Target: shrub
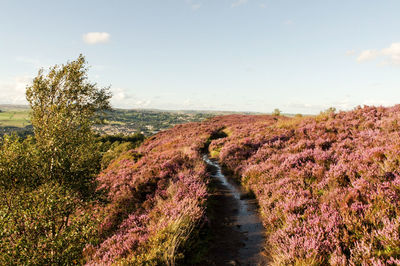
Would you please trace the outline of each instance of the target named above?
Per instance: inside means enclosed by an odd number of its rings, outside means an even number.
[[[64,265],[81,263],[82,253],[83,248],[89,243],[96,244],[96,236],[94,233],[98,223],[90,213],[85,212],[86,206],[84,202],[80,201],[74,192],[67,190],[56,183],[45,183],[36,189],[29,191],[19,190],[15,189],[9,190],[0,189],[1,194],[0,201],[0,264],[5,265],[47,265],[51,264]]]

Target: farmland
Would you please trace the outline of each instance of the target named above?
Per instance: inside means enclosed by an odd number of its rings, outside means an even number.
[[[0,107],[0,110],[4,110],[0,113],[0,127],[13,127],[22,128],[27,126],[30,125],[29,116],[29,110],[20,109],[14,108],[16,109],[4,109]]]

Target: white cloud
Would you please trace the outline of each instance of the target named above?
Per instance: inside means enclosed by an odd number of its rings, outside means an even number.
[[[149,107],[152,102],[151,100],[144,99],[140,99],[129,93],[124,89],[122,88],[113,88],[112,86],[111,90],[112,94],[111,103],[113,107],[121,108],[125,108],[129,109],[134,108],[144,108]]]
[[[237,0],[231,4],[231,6],[232,8],[237,7],[241,5],[243,5],[247,3],[249,1],[247,0]]]
[[[112,99],[115,101],[122,101],[131,98],[130,96],[126,94],[125,90],[121,88],[111,88],[112,95],[113,95]]]
[[[27,104],[27,102],[25,96],[26,86],[31,84],[33,79],[31,76],[23,75],[21,76],[17,76],[12,79],[5,81],[0,81],[0,103],[5,104]]]
[[[265,8],[268,6],[264,3],[262,3],[258,6],[261,8]]]
[[[110,39],[110,34],[106,32],[90,32],[83,35],[83,41],[88,44],[107,43]]]
[[[385,56],[387,56],[389,57],[389,61],[393,64],[400,64],[400,43],[392,43],[390,47],[382,49],[381,53]]]
[[[379,51],[375,50],[365,50],[360,53],[361,54],[357,57],[357,61],[360,62],[369,61],[374,59],[378,57],[379,55]]]
[[[386,59],[378,65],[400,65],[400,43],[392,43],[389,47],[381,49],[382,50],[365,50],[361,52],[357,59],[358,62],[361,62],[373,60],[377,58],[381,58]]]
[[[356,54],[356,52],[354,49],[351,50],[346,51],[345,55],[346,54],[348,56],[352,56]]]

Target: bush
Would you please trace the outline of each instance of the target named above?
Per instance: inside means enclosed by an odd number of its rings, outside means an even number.
[[[36,189],[29,191],[19,190],[15,189],[9,190],[0,189],[1,196],[0,201],[0,265],[51,265],[63,265],[76,264],[81,262],[83,248],[89,243],[96,244],[96,237],[95,233],[98,222],[94,220],[92,214],[85,212],[87,205],[79,199],[75,192],[66,189],[56,183],[45,183]]]
[[[115,159],[119,157],[123,153],[127,151],[135,148],[139,146],[143,142],[145,138],[143,134],[138,133],[132,135],[126,136],[122,135],[107,135],[99,137],[98,140],[101,144],[101,149],[103,153],[101,161],[101,169],[103,170]]]

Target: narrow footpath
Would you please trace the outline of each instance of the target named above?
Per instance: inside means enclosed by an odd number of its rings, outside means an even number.
[[[217,162],[204,155],[204,160],[207,164],[214,184],[215,190],[211,196],[212,212],[210,219],[211,227],[211,232],[213,237],[211,245],[209,248],[209,259],[212,265],[267,265],[268,263],[263,251],[263,245],[265,241],[264,234],[265,233],[258,213],[255,199],[247,199],[242,196],[246,194],[243,188],[227,177],[223,174],[220,166]]]

